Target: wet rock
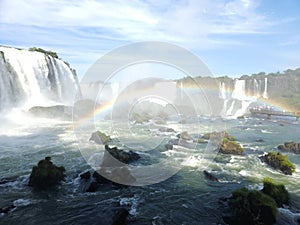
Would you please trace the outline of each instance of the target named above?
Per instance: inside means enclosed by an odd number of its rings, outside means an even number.
[[[28,185],[37,188],[42,188],[40,189],[47,188],[57,186],[60,182],[64,180],[65,176],[64,171],[65,173],[65,168],[62,166],[59,167],[55,165],[51,162],[51,157],[46,157],[45,159],[38,162],[38,165],[33,167],[32,171],[30,176]]]
[[[255,142],[264,142],[264,140],[262,139],[256,139]]]
[[[176,132],[173,128],[165,127],[160,127],[159,130],[161,132]]]
[[[92,181],[94,182],[91,182],[89,186],[86,190],[86,192],[93,192],[97,191],[97,190],[99,186],[98,182],[96,181]]]
[[[172,139],[168,141],[170,142],[169,143],[173,145],[178,145],[179,143],[179,139]]]
[[[113,220],[112,225],[126,225],[127,223],[127,218],[129,214],[129,211],[125,208],[121,208],[121,209],[117,211],[113,218]]]
[[[6,207],[0,208],[0,214],[3,214],[1,213],[6,214],[8,213],[15,208],[17,207],[15,205],[11,205]]]
[[[280,146],[276,147],[280,150],[291,152],[295,153],[296,154],[300,154],[300,143],[295,142],[291,141],[293,142],[286,142],[282,145],[278,145]]]
[[[178,138],[185,140],[191,140],[191,138],[187,131],[184,131],[177,135]]]
[[[109,166],[116,167],[122,166],[121,162],[127,164],[137,160],[141,158],[139,154],[132,151],[127,151],[116,148],[118,147],[113,147],[111,148],[107,145],[105,145],[105,150],[106,150],[104,154],[102,166],[105,167],[111,167]]]
[[[168,143],[163,146],[168,150],[172,150],[173,149],[173,145],[170,143]]]
[[[91,174],[88,170],[87,172],[80,174],[80,178],[83,179],[87,180],[86,181],[90,179],[91,175]]]
[[[206,133],[201,137],[204,139],[211,139],[212,141],[216,140],[217,141],[221,141],[219,140],[226,139],[231,141],[235,141],[235,138],[227,132],[225,131],[218,132],[214,131],[216,132]]]
[[[285,174],[288,175],[292,175],[292,174],[295,170],[295,166],[290,162],[287,156],[285,156],[278,152],[270,152],[260,157],[261,160],[269,165],[275,169],[279,170]]]
[[[219,147],[219,152],[225,154],[231,154],[240,155],[242,154],[244,150],[242,146],[238,143],[234,141],[229,140],[225,138],[222,141],[221,145]]]
[[[193,140],[194,143],[203,144],[207,144],[208,142],[209,141],[202,138],[198,138]]]
[[[213,175],[207,171],[205,170],[204,169],[203,173],[205,176],[205,178],[211,181],[218,182],[218,178]]]
[[[93,133],[92,134],[89,140],[89,141],[93,141],[98,144],[104,144],[104,145],[110,142],[111,140],[111,138],[109,136],[102,132],[98,131],[97,131]]]

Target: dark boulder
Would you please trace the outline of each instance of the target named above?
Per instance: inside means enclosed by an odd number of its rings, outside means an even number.
[[[53,164],[50,157],[46,157],[45,159],[38,162],[38,165],[33,167],[32,171],[30,176],[28,185],[37,188],[45,188],[57,186],[60,182],[64,180],[65,176],[64,171],[65,173],[65,168],[62,166],[59,167]]]
[[[89,186],[86,190],[86,192],[93,192],[97,191],[97,190],[99,186],[98,182],[96,181],[92,181]]]
[[[126,208],[122,208],[120,209],[119,209],[113,217],[113,220],[112,225],[126,225],[127,223],[127,218],[129,214],[129,212]]]
[[[80,174],[80,178],[83,179],[87,180],[86,181],[90,179],[91,175],[91,174],[88,170],[87,172]]]
[[[168,150],[172,150],[173,149],[173,145],[170,143],[168,143],[163,146]]]
[[[120,162],[123,163],[127,164],[137,160],[141,158],[139,154],[132,151],[133,150],[128,151],[122,150],[115,147],[110,148],[108,145],[105,145],[105,150],[106,150],[104,154],[102,166],[105,167],[110,167],[121,166]]]
[[[206,179],[207,179],[211,181],[218,182],[219,181],[217,177],[216,177],[207,171],[205,170],[204,169],[203,173]]]
[[[11,205],[6,207],[0,208],[0,214],[3,214],[1,213],[6,214],[8,213],[15,208],[17,207],[15,205]]]

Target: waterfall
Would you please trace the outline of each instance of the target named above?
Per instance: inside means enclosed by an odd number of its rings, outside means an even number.
[[[253,95],[257,98],[261,97],[260,96],[260,89],[258,81],[254,78],[253,83],[254,81],[254,88],[253,86],[254,91]]]
[[[268,99],[267,86],[267,81],[268,83],[267,77],[265,77],[264,87],[263,98]]]
[[[34,52],[6,47],[0,47],[0,109],[22,106],[26,108],[33,106],[40,105],[67,104],[71,104],[74,102],[76,94],[79,89],[79,87],[76,75],[65,62],[39,52]]]
[[[252,102],[256,101],[256,96],[254,96],[248,97],[246,94],[246,81],[244,80],[235,79],[234,89],[232,93],[232,98],[233,100],[230,107],[227,112],[226,115],[229,117],[238,118],[236,117],[240,116],[244,115],[247,109]],[[239,108],[235,109],[236,107],[234,106],[238,105],[237,103],[242,106]]]

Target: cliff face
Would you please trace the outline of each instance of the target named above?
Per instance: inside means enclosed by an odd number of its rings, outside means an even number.
[[[247,112],[249,106],[260,105],[268,105],[291,111],[300,111],[300,69],[295,70],[288,70],[283,73],[269,74],[262,73],[249,76],[245,75],[239,78],[221,77],[216,78],[208,77],[185,78],[177,81],[179,89],[182,86],[184,91],[188,91],[192,89],[198,90],[198,96],[202,90],[209,103],[210,110],[210,114],[218,116],[235,118],[241,116]],[[206,113],[209,111],[205,108],[200,110]],[[183,99],[182,104],[187,100]]]
[[[0,47],[0,110],[15,107],[23,106],[27,108],[36,105],[70,104],[72,104],[75,98],[77,91],[79,91],[79,86],[76,74],[66,63],[59,59],[47,54],[39,52],[18,49],[6,47]]]

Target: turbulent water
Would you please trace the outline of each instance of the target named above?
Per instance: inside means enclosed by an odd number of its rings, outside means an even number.
[[[111,223],[111,219],[117,209],[123,206],[130,207],[129,224],[206,224],[217,224],[222,223],[222,213],[228,210],[225,203],[221,199],[229,196],[233,190],[239,187],[246,187],[254,189],[261,188],[263,178],[267,176],[284,183],[291,195],[291,207],[279,210],[278,224],[297,224],[296,219],[300,217],[300,155],[289,153],[289,158],[296,166],[296,172],[291,176],[284,175],[272,169],[260,161],[258,156],[273,149],[278,145],[290,140],[299,141],[300,124],[292,120],[253,118],[238,120],[230,120],[198,118],[201,125],[199,133],[209,132],[213,126],[217,131],[226,129],[245,147],[245,153],[240,156],[219,155],[211,160],[203,160],[202,156],[207,144],[199,144],[195,148],[190,145],[176,147],[172,150],[166,150],[159,146],[149,151],[141,152],[142,158],[134,165],[151,164],[169,157],[171,164],[182,166],[180,171],[168,179],[159,183],[146,186],[121,188],[104,187],[94,193],[84,193],[82,189],[79,174],[91,168],[82,156],[81,151],[93,151],[94,143],[86,143],[79,151],[76,138],[89,138],[90,133],[75,136],[72,123],[65,121],[23,118],[28,123],[1,125],[0,140],[0,193],[1,197],[0,208],[13,204],[17,207],[7,214],[0,215],[0,224],[101,224],[106,225]],[[47,192],[41,192],[33,191],[27,184],[32,167],[46,156],[51,156],[53,162],[57,165],[63,165],[66,169],[66,180],[58,189]],[[173,121],[166,126],[188,131],[192,135],[197,133],[194,124],[195,120],[191,119],[181,126]],[[212,182],[205,179],[202,172],[204,169],[210,171],[217,176],[220,182]],[[110,121],[101,121],[96,124],[103,131],[113,136],[115,135],[109,128]],[[142,141],[145,137],[145,129],[141,126],[135,134]],[[160,132],[154,127],[149,127],[153,134],[168,138],[168,134]],[[126,137],[127,133],[122,133],[118,129],[118,138]],[[256,142],[257,139],[263,139],[263,142]],[[152,139],[148,139],[150,146]]]

